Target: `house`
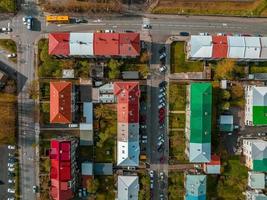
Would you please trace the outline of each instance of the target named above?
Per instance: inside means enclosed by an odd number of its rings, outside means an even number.
[[[94,87],[93,90],[93,101],[96,103],[114,103],[115,101],[115,96],[113,91],[114,89],[114,84],[112,83],[108,83],[104,84],[99,87]]]
[[[220,115],[220,131],[225,132],[232,132],[234,128],[233,121],[233,115]]]
[[[243,142],[243,154],[245,157],[245,165],[250,169],[257,172],[267,172],[267,141],[266,141],[259,139],[244,139]]]
[[[81,165],[81,172],[82,176],[92,176],[93,174],[93,164],[94,163],[90,162],[86,161],[88,162],[83,162]]]
[[[112,56],[127,57],[135,57],[140,55],[140,33],[94,33],[86,32],[88,33],[66,32],[58,32],[56,33],[50,33],[48,37],[49,39],[49,55],[53,55],[59,57],[67,57],[71,56],[88,57],[103,56],[108,57]]]
[[[211,131],[212,97],[212,87],[210,83],[200,82],[202,83],[191,83],[190,88],[190,97],[189,120],[189,127],[187,128],[186,135],[187,140],[189,140],[189,147],[187,146],[186,154],[188,155],[190,162],[197,163],[203,163],[210,162],[211,156]]]
[[[245,91],[246,102],[245,109],[245,124],[249,126],[262,126],[267,125],[267,87],[265,86],[256,86],[248,85],[250,86],[246,86]]]
[[[204,172],[207,174],[220,174],[221,172],[221,164],[220,157],[216,155],[212,155],[211,157],[211,161],[208,163],[204,163]]]
[[[123,71],[122,73],[122,77],[125,81],[127,79],[130,80],[138,80],[139,78],[139,72],[137,71]]]
[[[266,200],[267,198],[267,196],[265,194],[261,193],[258,192],[260,191],[255,190],[257,191],[253,190],[250,190],[246,191],[246,199],[249,200]]]
[[[111,163],[94,163],[94,175],[113,175],[113,164]]]
[[[266,178],[264,173],[257,172],[251,171],[249,171],[248,174],[248,186],[252,189],[265,189],[265,178]]]
[[[187,58],[195,60],[213,60],[227,58],[239,60],[250,61],[252,60],[257,61],[262,61],[267,60],[267,37],[230,36],[217,36],[219,35],[210,36],[192,35],[187,45]]]
[[[50,143],[50,179],[51,183],[50,190],[50,194],[53,200],[71,200],[74,196],[74,192],[76,189],[78,184],[77,181],[77,173],[76,168],[77,170],[76,157],[76,151],[78,144],[77,139],[73,138],[64,138],[60,139],[52,139]]]
[[[139,165],[139,157],[140,153],[139,140],[139,99],[140,95],[139,82],[114,82],[114,94],[117,98],[117,116],[118,126],[117,131],[118,129],[117,136],[117,165],[126,167],[130,166],[134,167]]]
[[[81,122],[79,126],[80,130],[80,145],[82,146],[86,146],[93,145],[93,106],[92,102],[84,102],[83,105],[83,117],[84,119],[82,123]]]
[[[186,175],[185,186],[186,191],[185,196],[185,200],[204,200],[206,199],[206,195],[207,179],[206,175]]]
[[[139,185],[139,181],[138,176],[118,176],[118,200],[138,200]]]
[[[72,84],[71,82],[63,81],[58,81],[56,82],[50,82],[50,123],[54,123],[67,124],[72,122]]]

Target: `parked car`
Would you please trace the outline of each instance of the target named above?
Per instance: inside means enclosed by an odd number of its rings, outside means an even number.
[[[16,199],[12,197],[8,197],[10,198],[7,198],[7,200],[14,200]]]
[[[11,28],[7,27],[2,27],[1,30],[3,32],[11,32],[13,30]]]
[[[116,31],[112,30],[105,30],[105,33],[114,33]]]
[[[159,91],[161,94],[161,92],[165,92],[166,90],[166,88],[165,87],[161,87]]]
[[[13,172],[14,172],[15,168],[13,167],[8,167],[8,171]]]
[[[144,139],[140,141],[142,142],[140,143],[147,144],[147,139]]]
[[[142,137],[141,135],[142,139],[147,139],[147,135],[142,135]]]
[[[14,163],[8,163],[7,166],[10,167],[14,167]]]
[[[15,180],[9,179],[8,180],[9,185],[10,184],[15,183]]]
[[[165,124],[162,124],[158,127],[161,129],[163,129],[165,126]]]
[[[14,194],[15,192],[15,190],[10,188],[8,188],[7,192],[10,193]]]
[[[198,34],[201,36],[206,36],[210,35],[210,34],[206,32],[202,32]]]
[[[151,179],[153,179],[154,175],[154,171],[152,170],[150,170],[149,173]]]
[[[189,36],[191,34],[188,32],[180,32],[180,36]]]
[[[77,128],[78,126],[78,124],[69,124],[69,128]]]
[[[267,133],[263,132],[261,133],[257,133],[258,136],[266,136],[267,134]]]
[[[8,145],[8,149],[13,150],[15,149],[15,145]]]
[[[157,149],[158,152],[163,152],[164,148],[164,147],[163,143],[162,145],[160,145]]]
[[[164,47],[162,47],[159,51],[160,55],[161,54],[166,51],[165,45]]]
[[[32,189],[33,193],[37,193],[37,188],[38,190],[37,186],[33,186]]]
[[[158,109],[164,108],[163,107],[163,105],[161,104],[159,104]]]
[[[140,125],[140,128],[145,129],[148,127],[145,125]]]
[[[166,57],[166,53],[164,52],[161,54],[160,54],[159,58],[160,60]]]
[[[10,53],[12,54],[8,54],[7,57],[10,58],[15,58],[17,55],[14,53]]]
[[[143,29],[151,29],[153,27],[149,24],[143,24],[142,28],[143,26]]]
[[[159,87],[164,87],[168,84],[167,83],[166,81],[162,81],[159,85]]]
[[[164,173],[162,172],[161,171],[159,175],[161,180],[165,179],[164,178]]]

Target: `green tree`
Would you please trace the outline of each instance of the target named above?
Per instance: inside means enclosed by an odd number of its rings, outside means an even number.
[[[33,81],[29,83],[27,90],[28,94],[29,94],[30,98],[35,99],[37,99],[39,96],[39,91],[38,82],[37,80],[33,80]]]
[[[87,182],[87,189],[89,193],[96,193],[98,189],[100,184],[98,179],[95,179],[91,180],[93,179],[88,179]]]
[[[216,67],[215,65],[215,73],[214,78],[218,80],[226,79],[228,80],[232,80],[233,78],[235,65],[235,61],[233,60],[227,59],[225,59],[219,62],[218,63]]]
[[[227,90],[222,90],[221,94],[221,98],[224,100],[229,100],[231,96],[230,92]]]
[[[229,110],[230,106],[230,103],[228,102],[223,102],[221,106],[222,110]]]
[[[50,111],[50,104],[48,103],[42,103],[41,106],[42,112],[49,113]]]
[[[121,67],[123,63],[119,61],[114,59],[110,59],[108,63],[109,71],[109,73],[108,74],[110,79],[115,79],[119,78],[120,74],[120,67]]]
[[[240,83],[236,83],[236,84],[232,86],[231,90],[231,94],[233,99],[238,99],[243,97],[244,95],[244,90],[241,84]]]

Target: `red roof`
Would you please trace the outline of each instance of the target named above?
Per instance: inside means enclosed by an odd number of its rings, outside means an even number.
[[[213,45],[212,56],[214,58],[225,58],[227,57],[228,47],[227,36],[212,36],[212,41]]]
[[[68,33],[50,33],[49,36],[49,54],[52,55],[69,55],[70,53],[69,42],[70,34]]]
[[[71,123],[72,119],[71,104],[71,99],[72,83],[70,82],[60,81],[58,82],[50,82],[50,122],[53,123],[63,123],[63,124],[67,123]]]
[[[73,193],[71,189],[68,185],[68,181],[72,180],[71,171],[71,142],[67,141],[51,140],[50,145],[50,159],[51,163],[50,172],[51,188],[50,193],[53,199],[58,200],[68,200],[73,198]]]
[[[207,162],[207,165],[221,165],[220,158],[219,156],[215,155],[211,155],[211,160],[208,164]]]
[[[117,33],[94,33],[94,55],[99,56],[115,56],[119,55],[119,34]]]
[[[140,94],[139,83],[137,82],[115,82],[114,85],[114,93],[117,97],[117,116],[118,114],[117,118],[118,122],[131,123],[139,123],[139,98]]]
[[[140,53],[140,34],[138,33],[120,33],[120,56],[138,56]]]

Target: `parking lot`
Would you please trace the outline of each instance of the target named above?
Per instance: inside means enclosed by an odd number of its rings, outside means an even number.
[[[1,165],[0,166],[0,199],[3,200],[1,199],[13,200],[11,199],[15,198],[15,183],[15,176],[11,176],[14,175],[14,174],[9,171],[16,171],[14,165],[13,167],[11,166],[12,164],[8,167],[8,163],[13,163],[14,161],[15,160],[10,160],[11,157],[15,157],[10,155],[14,155],[15,151],[14,153],[15,150],[10,149],[9,150],[7,145],[4,146],[0,146],[0,153],[1,151],[0,161]],[[9,188],[9,193],[8,191]]]

